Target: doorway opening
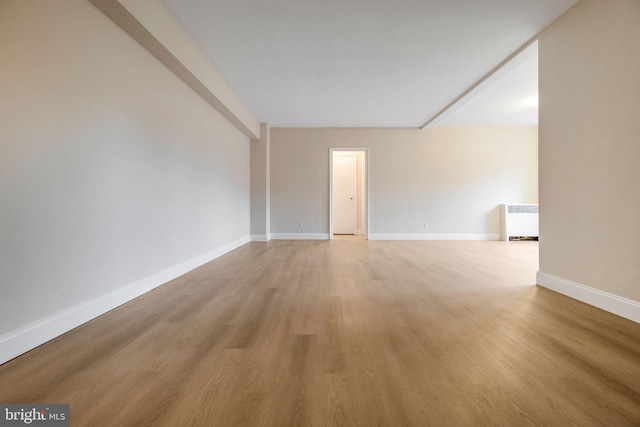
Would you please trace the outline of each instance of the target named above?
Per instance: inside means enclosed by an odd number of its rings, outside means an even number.
[[[329,238],[332,239],[336,236],[362,236],[368,240],[369,209],[368,202],[368,185],[369,157],[368,148],[330,148],[330,187],[329,202],[330,209],[329,216]]]

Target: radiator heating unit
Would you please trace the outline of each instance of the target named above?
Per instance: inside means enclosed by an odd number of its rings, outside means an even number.
[[[539,212],[537,204],[501,204],[500,209],[501,213],[500,217],[501,221],[501,240],[505,241],[520,240],[538,240],[539,234]]]

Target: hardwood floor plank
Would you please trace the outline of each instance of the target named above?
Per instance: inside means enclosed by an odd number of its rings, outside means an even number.
[[[279,380],[274,391],[270,395],[269,409],[265,419],[266,425],[291,426],[313,425],[314,404],[317,404],[317,368],[318,364],[317,347],[317,337],[313,335],[291,335],[285,344],[286,352],[279,374]]]
[[[536,242],[383,242],[344,238],[329,241],[281,241],[248,244],[0,366],[0,403],[70,403],[73,426],[451,426],[558,426],[577,425],[640,426],[640,325],[534,285],[538,247]]]
[[[355,387],[351,375],[345,374],[320,374],[317,378],[318,397],[319,401],[315,403],[314,425],[321,426],[355,426],[359,425],[357,408],[357,403],[355,399]]]

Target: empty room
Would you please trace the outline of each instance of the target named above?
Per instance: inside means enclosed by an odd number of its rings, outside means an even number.
[[[0,425],[119,426],[543,426],[640,426],[640,2],[636,0],[443,1],[261,0],[0,0]]]

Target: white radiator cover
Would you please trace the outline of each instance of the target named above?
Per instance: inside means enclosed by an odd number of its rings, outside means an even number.
[[[507,241],[514,237],[533,237],[537,238],[539,235],[539,216],[537,204],[500,204],[501,232],[501,240]]]

